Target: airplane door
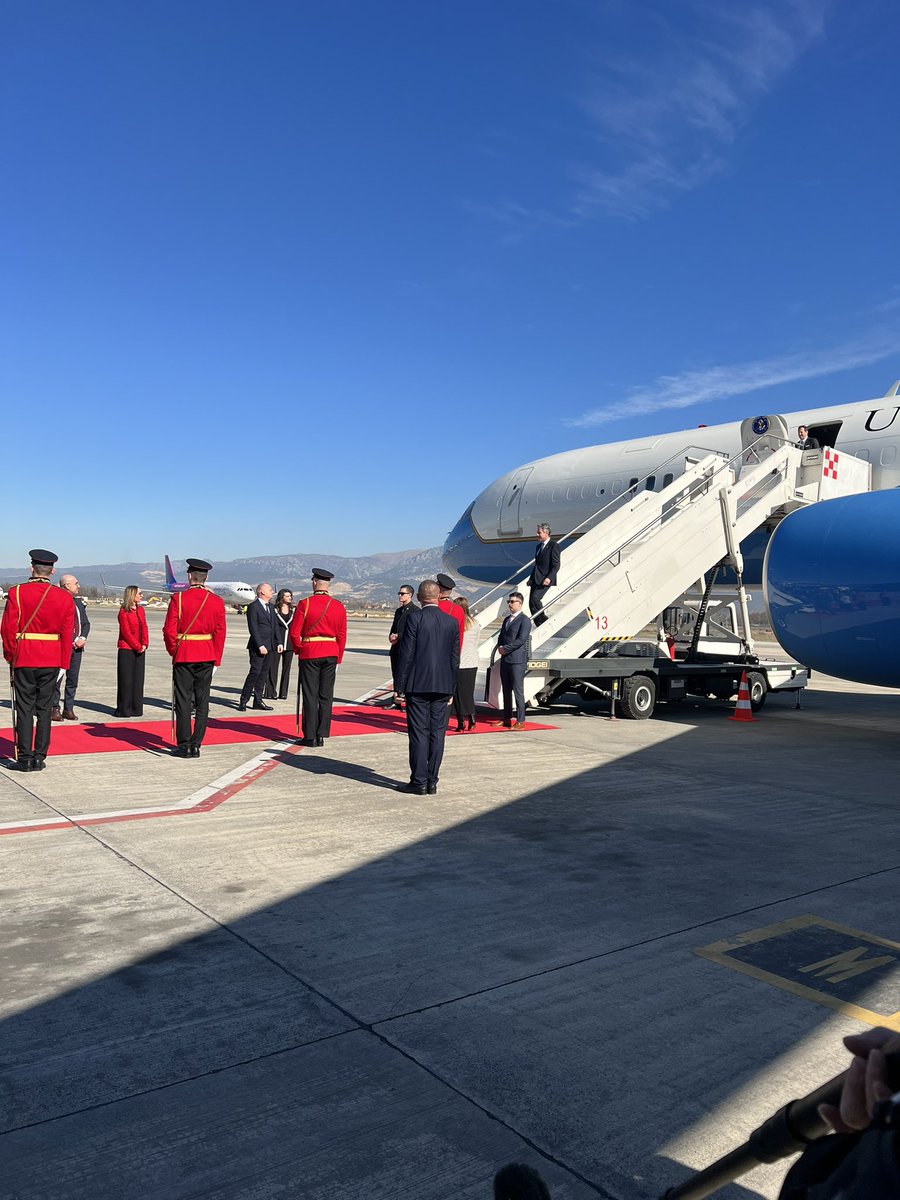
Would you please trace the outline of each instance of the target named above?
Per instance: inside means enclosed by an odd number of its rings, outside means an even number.
[[[510,481],[504,494],[500,508],[498,530],[499,535],[518,536],[522,534],[520,508],[525,481],[532,471],[533,467],[525,467],[515,472]]]
[[[760,462],[765,457],[781,447],[786,442],[792,442],[785,419],[778,415],[761,415],[741,421],[741,438],[743,450],[742,463],[749,464]]]

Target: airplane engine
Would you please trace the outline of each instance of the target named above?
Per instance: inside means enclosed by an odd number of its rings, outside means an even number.
[[[764,564],[764,591],[775,636],[788,654],[814,670],[865,684],[900,687],[900,490],[895,489],[828,500],[794,512],[782,521],[770,540]]]

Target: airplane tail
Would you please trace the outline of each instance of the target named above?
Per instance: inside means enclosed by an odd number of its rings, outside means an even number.
[[[165,558],[165,566],[166,578],[165,585],[167,589],[171,589],[177,586],[178,581],[176,579],[171,564],[169,556],[166,553]]]

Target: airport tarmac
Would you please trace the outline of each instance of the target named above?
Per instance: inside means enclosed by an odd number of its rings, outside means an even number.
[[[3,982],[0,1015],[0,1197],[19,1200],[242,1198],[489,1199],[492,1173],[506,1161],[530,1161],[547,1177],[554,1198],[652,1198],[733,1147],[782,1103],[836,1074],[848,1061],[839,1038],[882,1021],[900,1029],[900,855],[895,814],[900,773],[900,694],[817,678],[795,712],[792,696],[771,699],[755,724],[729,722],[724,705],[687,703],[649,722],[630,722],[564,706],[537,718],[552,728],[449,738],[437,797],[411,798],[391,788],[407,776],[406,737],[394,728],[347,729],[317,752],[266,734],[267,713],[233,714],[247,664],[245,620],[231,615],[225,663],[214,680],[212,715],[258,727],[259,741],[205,746],[200,760],[173,760],[156,744],[53,756],[41,775],[0,771],[0,880]],[[76,709],[99,746],[115,724],[115,610],[95,607]],[[354,620],[337,694],[347,704],[388,677],[385,622]],[[145,720],[167,719],[170,675],[160,635],[162,612],[151,610]],[[775,1198],[785,1166],[758,1168],[721,1196]]]

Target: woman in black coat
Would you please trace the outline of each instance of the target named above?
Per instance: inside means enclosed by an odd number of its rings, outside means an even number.
[[[269,667],[269,675],[265,693],[265,698],[285,700],[288,696],[292,660],[294,655],[289,636],[289,629],[294,610],[292,592],[288,589],[280,589],[274,603],[277,637],[277,644],[284,647],[282,653],[272,655]],[[278,683],[279,661],[281,665],[280,687]]]

